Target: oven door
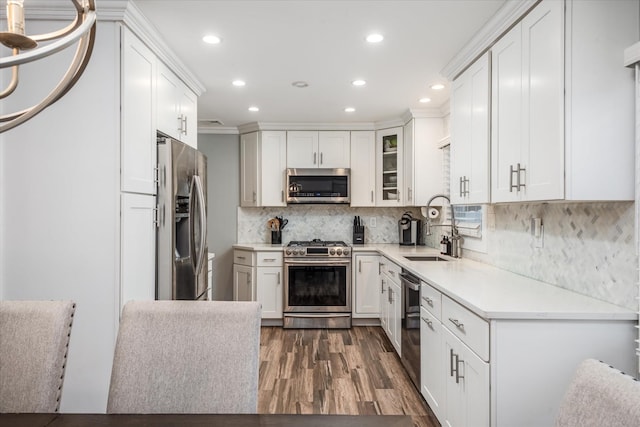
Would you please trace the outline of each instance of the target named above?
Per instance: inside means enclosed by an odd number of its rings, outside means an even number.
[[[342,313],[351,312],[351,263],[350,259],[345,260],[311,259],[303,259],[285,260],[285,270],[284,275],[287,288],[285,294],[285,313]]]

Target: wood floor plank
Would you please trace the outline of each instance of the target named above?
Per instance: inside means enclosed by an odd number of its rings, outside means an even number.
[[[411,415],[415,427],[440,427],[435,417],[411,382],[393,347],[380,327],[365,326],[346,329],[284,329],[280,327],[263,327],[260,342],[258,413],[290,414],[389,415]]]

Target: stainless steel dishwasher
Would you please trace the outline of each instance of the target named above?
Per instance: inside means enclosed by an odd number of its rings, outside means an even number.
[[[420,391],[420,295],[421,283],[420,279],[404,269],[403,269],[400,277],[402,284],[402,299],[401,346],[402,350],[401,355],[401,360],[404,366],[416,388]]]

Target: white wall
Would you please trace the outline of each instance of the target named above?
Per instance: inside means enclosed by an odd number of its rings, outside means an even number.
[[[73,325],[61,404],[61,412],[105,412],[115,338],[118,306],[119,208],[119,62],[115,23],[102,23],[98,25],[95,50],[86,71],[77,84],[65,97],[30,121],[1,135],[0,185],[3,201],[0,227],[2,234],[0,243],[2,299],[74,300],[77,304]],[[5,111],[16,104],[15,99],[19,97],[21,105],[38,97],[37,90],[49,90],[54,78],[54,71],[67,67],[70,53],[65,56],[56,55],[44,61],[21,67],[20,89],[5,104]],[[46,23],[30,21],[28,28],[30,33],[44,33]]]
[[[232,300],[233,294],[233,279],[232,275],[233,253],[232,245],[236,243],[237,217],[237,208],[239,204],[240,173],[239,146],[239,135],[226,135],[198,134],[198,150],[207,155],[208,165],[207,191],[208,203],[208,240],[209,252],[215,252],[212,296],[213,300]]]

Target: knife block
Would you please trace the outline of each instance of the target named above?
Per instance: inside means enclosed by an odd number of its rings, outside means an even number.
[[[353,234],[352,244],[355,245],[363,245],[364,243],[364,226],[360,227],[354,227]]]

